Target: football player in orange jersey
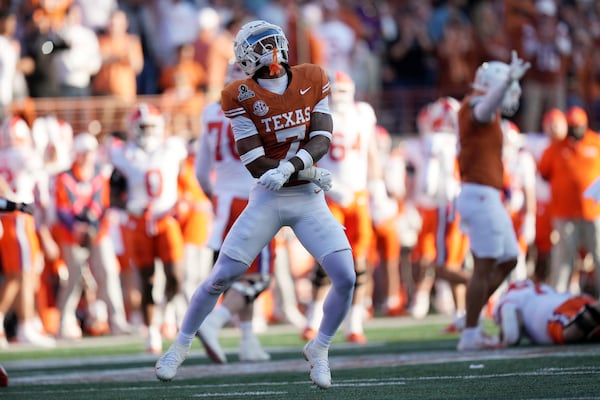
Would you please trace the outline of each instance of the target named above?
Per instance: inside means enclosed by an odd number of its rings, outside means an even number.
[[[314,165],[329,149],[333,126],[328,104],[329,80],[322,68],[311,64],[288,66],[288,41],[280,27],[263,21],[253,21],[244,25],[237,34],[234,44],[236,60],[248,78],[231,82],[222,92],[222,108],[231,121],[236,147],[245,166],[258,181],[252,188],[248,204],[225,238],[215,265],[208,278],[195,292],[175,342],[157,361],[155,370],[158,380],[171,380],[186,357],[196,332],[220,295],[232,285],[249,267],[258,254],[283,226],[290,226],[306,248],[323,267],[333,282],[324,305],[324,316],[316,338],[305,345],[303,353],[310,366],[310,379],[321,388],[331,387],[328,351],[334,336],[345,317],[350,306],[356,277],[351,248],[342,227],[332,214],[325,201],[324,192],[331,188],[331,173]]]
[[[461,225],[466,231],[469,237],[470,247],[474,263],[472,276],[467,286],[466,299],[466,323],[457,346],[457,350],[475,350],[498,347],[499,343],[497,339],[486,335],[479,323],[480,313],[491,295],[501,284],[516,265],[519,252],[518,242],[509,216],[502,202],[503,177],[501,111],[506,114],[514,113],[518,108],[521,91],[519,81],[531,65],[524,61],[513,50],[511,64],[495,61],[485,62],[476,71],[472,92],[465,97],[458,113],[459,135],[459,151],[458,156],[461,184],[461,190],[457,200],[457,209],[461,216]]]
[[[229,118],[224,115],[219,101],[206,106],[202,115],[203,133],[201,138],[196,161],[196,173],[201,186],[213,202],[215,213],[214,225],[208,243],[209,248],[213,250],[216,259],[224,238],[233,224],[247,204],[251,188],[257,182],[247,171],[237,152]],[[212,361],[218,363],[227,363],[226,356],[218,341],[219,331],[234,315],[238,315],[241,334],[239,357],[241,361],[265,361],[270,359],[270,355],[262,349],[258,338],[253,331],[253,321],[255,301],[269,286],[274,264],[274,241],[271,241],[260,253],[246,272],[232,286],[223,296],[223,301],[209,314],[200,327],[197,334]],[[246,77],[235,62],[228,66],[227,83]]]

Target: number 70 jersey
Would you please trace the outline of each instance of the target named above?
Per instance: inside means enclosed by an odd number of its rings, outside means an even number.
[[[203,175],[213,179],[213,193],[228,193],[239,198],[248,198],[251,187],[256,181],[242,163],[237,152],[230,122],[221,109],[220,103],[211,103],[205,107],[202,116],[203,129],[196,160],[197,176]]]

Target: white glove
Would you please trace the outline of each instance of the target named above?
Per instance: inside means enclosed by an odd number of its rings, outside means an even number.
[[[597,178],[584,192],[583,194],[584,198],[587,198],[595,200],[596,202],[600,202],[600,178]]]
[[[277,167],[266,171],[259,179],[258,183],[264,185],[267,189],[275,191],[280,189],[288,180],[290,176],[294,173],[295,167],[288,160]]]
[[[511,62],[509,66],[509,73],[508,73],[510,81],[515,81],[520,80],[531,66],[531,64],[518,57],[516,50],[512,50],[512,58]]]
[[[307,180],[311,181],[325,191],[330,191],[333,185],[332,179],[332,175],[330,171],[326,169],[313,166],[305,169],[298,172],[298,179],[303,180]]]

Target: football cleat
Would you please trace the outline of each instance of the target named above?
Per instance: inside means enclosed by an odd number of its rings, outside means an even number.
[[[196,335],[204,347],[208,357],[216,364],[223,364],[227,363],[227,358],[218,340],[219,330],[216,326],[210,324],[210,320],[208,317],[197,331]]]
[[[361,344],[365,344],[367,343],[367,339],[365,334],[363,333],[358,333],[354,332],[356,333],[351,333],[346,336],[346,341],[349,343]]]
[[[163,343],[161,334],[158,328],[154,327],[149,327],[146,340],[146,351],[149,353],[159,355],[162,351],[162,347]]]
[[[178,343],[174,342],[169,348],[157,361],[155,367],[155,373],[157,378],[162,381],[170,381],[175,377],[178,368],[184,361],[189,351],[189,348]]]
[[[240,348],[239,355],[240,361],[248,361],[252,362],[267,361],[271,359],[271,357],[262,347],[257,337],[253,335],[248,337],[243,337],[240,342]]]
[[[310,327],[306,327],[303,331],[301,336],[303,340],[308,341],[309,341],[315,338],[317,334],[316,330]]]
[[[488,335],[479,327],[473,329],[475,330],[467,329],[463,330],[457,348],[458,351],[465,351],[488,350],[498,349],[504,347],[497,337]]]
[[[312,339],[304,346],[303,351],[304,358],[310,363],[310,377],[313,383],[319,387],[325,389],[329,388],[331,385],[331,376],[328,359],[328,349],[320,347]]]

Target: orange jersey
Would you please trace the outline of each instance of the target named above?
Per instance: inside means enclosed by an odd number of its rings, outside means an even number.
[[[56,180],[55,185],[55,202],[57,210],[59,222],[57,229],[58,239],[63,242],[68,243],[75,243],[76,240],[71,233],[72,226],[78,217],[84,214],[88,217],[99,224],[96,227],[98,231],[95,242],[104,237],[108,230],[108,220],[104,218],[104,213],[109,205],[109,188],[108,184],[109,176],[107,172],[97,168],[93,177],[88,181],[84,181],[80,179],[80,171],[78,167],[74,165],[71,170],[61,173]]]
[[[226,86],[222,92],[222,109],[228,118],[233,118],[241,116],[251,119],[258,131],[263,143],[266,157],[278,160],[286,160],[292,157],[309,139],[310,116],[315,106],[329,94],[329,81],[323,69],[313,64],[303,64],[291,68],[292,75],[288,86],[284,93],[280,95],[259,86],[257,82],[250,78],[235,81]]]
[[[212,211],[210,205],[210,201],[203,192],[196,177],[194,169],[194,157],[189,157],[182,163],[178,179],[179,198],[176,209],[176,215],[182,230],[184,242],[197,245],[204,245],[208,239]]]
[[[552,216],[560,218],[581,218],[589,220],[600,217],[600,205],[591,199],[584,199],[583,193],[586,189],[600,174],[600,139],[595,132],[588,131],[581,140],[575,141],[568,137],[560,141],[552,142],[544,152],[538,164],[538,170],[541,176],[550,183]]]
[[[458,113],[460,148],[458,158],[461,178],[461,182],[490,186],[502,191],[503,185],[503,168],[502,157],[503,135],[500,123],[501,119],[499,113],[491,123],[481,123],[476,121],[473,116],[471,103],[473,96],[466,96]]]

